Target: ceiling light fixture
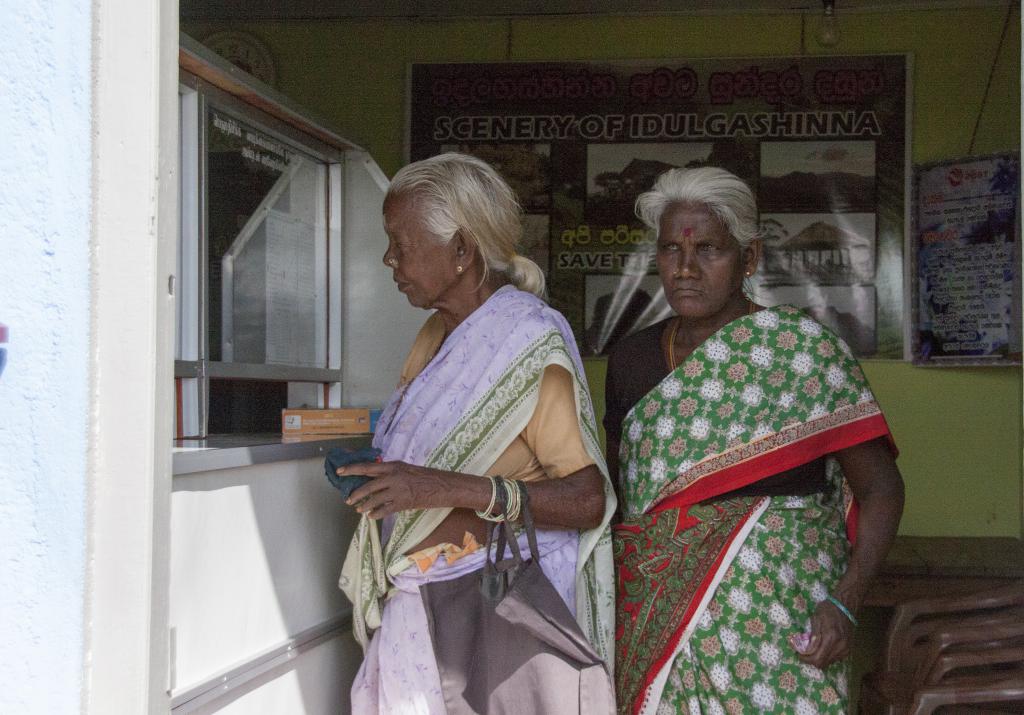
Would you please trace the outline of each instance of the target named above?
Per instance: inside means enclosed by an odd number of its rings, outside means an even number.
[[[823,0],[823,13],[819,21],[815,34],[816,39],[819,45],[826,48],[831,48],[838,44],[840,37],[840,30],[835,7],[835,0]]]

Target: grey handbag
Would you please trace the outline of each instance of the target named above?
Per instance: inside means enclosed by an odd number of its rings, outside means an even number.
[[[541,569],[535,531],[524,486],[516,482],[521,494],[521,511],[532,557],[524,560],[511,527],[506,521],[495,525],[488,535],[485,565],[479,570],[451,580],[430,583],[420,587],[448,714],[529,715],[614,714],[614,690],[605,665],[582,632],[566,604]],[[511,558],[505,559],[506,541],[511,551]],[[491,546],[497,540],[497,548],[492,561]],[[503,514],[507,504],[498,499]]]

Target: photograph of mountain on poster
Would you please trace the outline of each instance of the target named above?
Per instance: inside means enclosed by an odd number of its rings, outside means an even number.
[[[875,165],[874,142],[802,142],[762,142],[761,147],[761,175],[759,187],[760,208],[761,212],[811,212],[827,210],[838,212],[873,212],[875,208]]]

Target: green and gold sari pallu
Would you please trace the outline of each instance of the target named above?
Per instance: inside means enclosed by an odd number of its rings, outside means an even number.
[[[654,713],[660,703],[676,712],[741,712],[752,703],[762,710],[812,713],[841,707],[845,686],[840,667],[832,676],[798,662],[787,637],[805,630],[807,618],[845,569],[848,546],[842,528],[852,540],[856,521],[856,509],[835,458],[826,459],[828,492],[800,497],[727,496],[733,491],[890,432],[860,368],[845,342],[793,307],[781,306],[741,317],[717,331],[632,408],[624,420],[620,459],[624,522],[615,528],[614,551],[617,569],[616,686],[621,713]]]

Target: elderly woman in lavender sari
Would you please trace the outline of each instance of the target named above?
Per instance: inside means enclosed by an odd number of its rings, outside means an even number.
[[[366,654],[351,691],[353,713],[445,713],[445,703],[418,586],[460,576],[483,566],[488,509],[494,506],[495,476],[527,483],[543,569],[600,655],[609,660],[614,612],[609,521],[616,505],[597,437],[593,410],[576,345],[565,319],[541,300],[545,281],[538,265],[515,252],[521,233],[521,212],[513,192],[489,165],[467,155],[446,154],[405,166],[394,178],[384,204],[384,223],[390,241],[383,260],[412,305],[433,311],[413,344],[397,388],[383,411],[373,442],[382,452],[382,463],[349,465],[338,470],[339,475],[364,474],[372,478],[347,500],[362,514],[339,583],[354,605],[354,631]]]

